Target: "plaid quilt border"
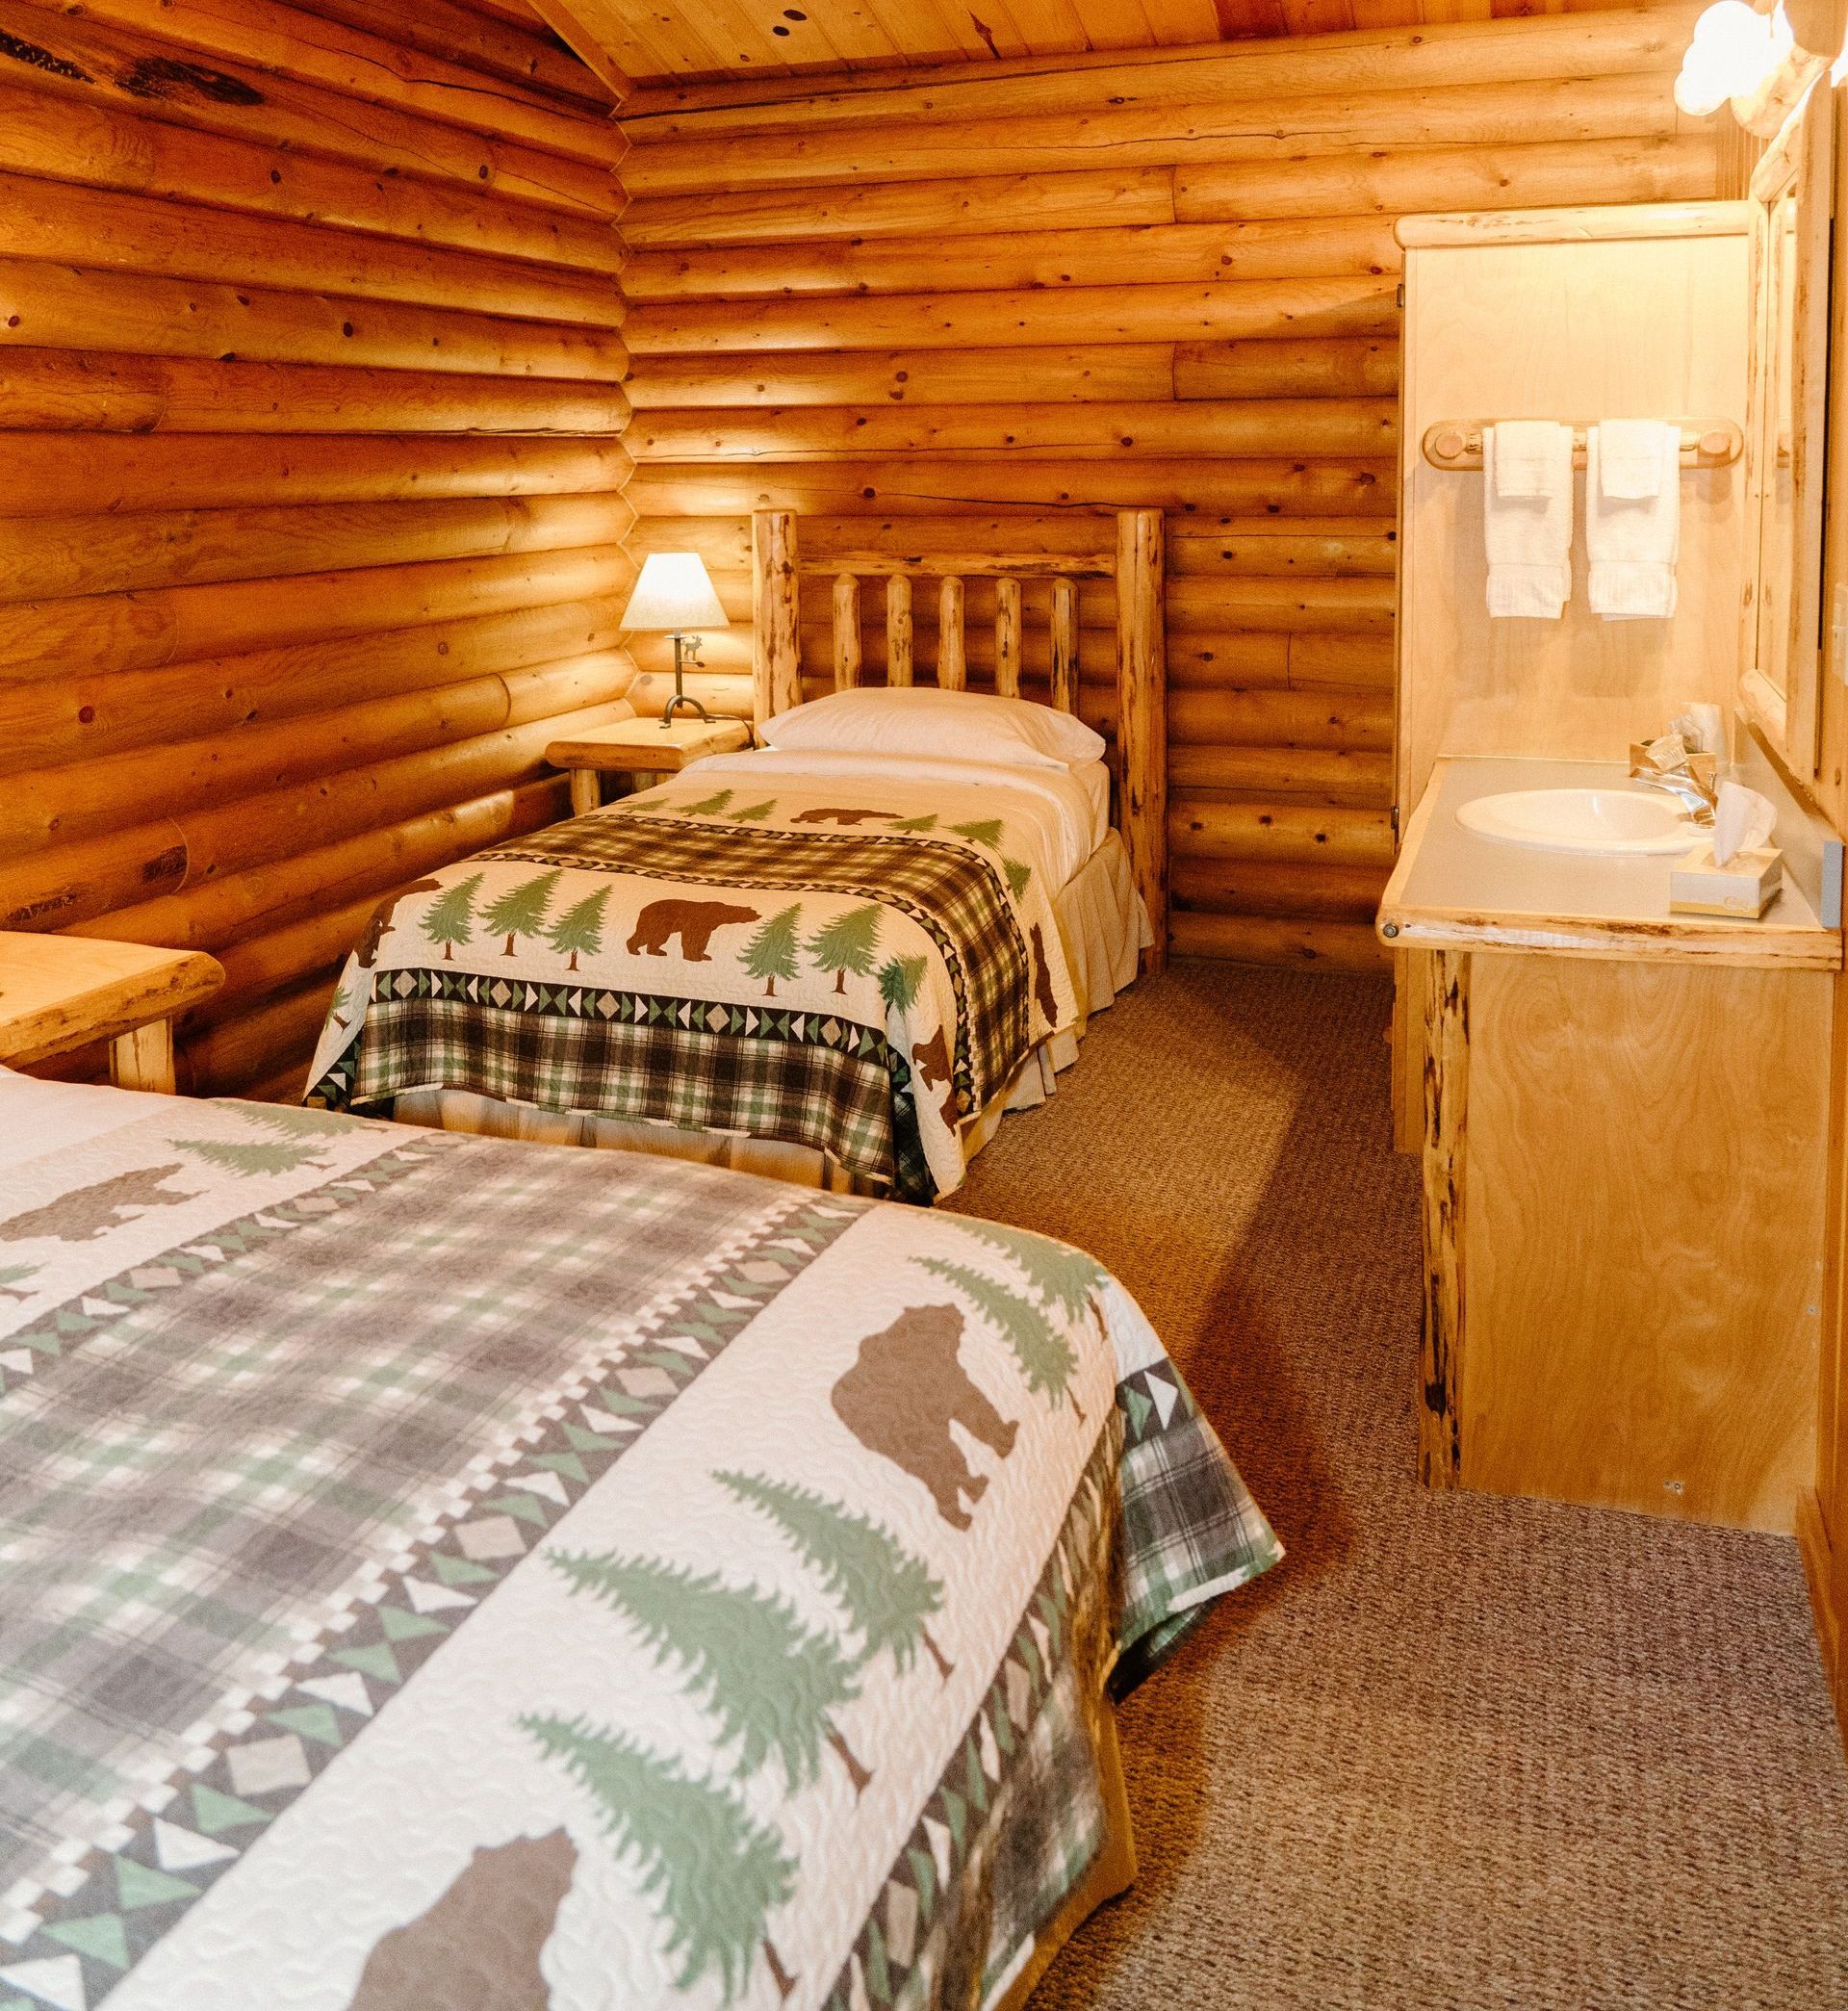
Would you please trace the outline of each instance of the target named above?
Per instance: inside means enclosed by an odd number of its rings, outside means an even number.
[[[347,1048],[307,1095],[337,1110],[383,1102],[400,1090],[431,1084],[615,1118],[774,1139],[826,1152],[855,1174],[888,1185],[899,1199],[929,1202],[936,1191],[917,1126],[911,1068],[881,1031],[837,1015],[588,987],[560,986],[424,967],[408,967],[377,973],[365,1041]]]
[[[1119,1655],[1111,1684],[1116,1696],[1127,1694],[1167,1658],[1202,1616],[1215,1597],[1251,1581],[1282,1560],[1284,1550],[1257,1505],[1243,1487],[1217,1435],[1175,1365],[1164,1357],[1118,1383],[1117,1401],[1125,1425],[1121,1485],[1124,1529],[1122,1608],[1118,1625]]]

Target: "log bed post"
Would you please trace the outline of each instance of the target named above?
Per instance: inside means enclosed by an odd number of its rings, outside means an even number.
[[[1146,906],[1154,938],[1146,965],[1152,975],[1165,968],[1168,944],[1167,888],[1164,521],[1160,510],[1118,511],[1116,574],[1118,657],[1118,731],[1121,776],[1120,827],[1129,851],[1134,882]]]
[[[796,519],[792,511],[761,511],[753,514],[753,583],[754,601],[753,721],[759,729],[770,716],[801,703],[799,580]]]

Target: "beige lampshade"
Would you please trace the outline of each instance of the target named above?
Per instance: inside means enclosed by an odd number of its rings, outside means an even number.
[[[694,553],[649,554],[623,615],[621,625],[625,631],[689,633],[730,626],[701,556]]]

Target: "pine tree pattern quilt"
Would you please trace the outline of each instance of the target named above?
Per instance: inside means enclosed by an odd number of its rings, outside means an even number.
[[[443,870],[381,908],[343,975],[309,1074],[309,1099],[328,1109],[389,1112],[390,1098],[410,1089],[455,1088],[558,1110],[737,1133],[817,1148],[882,1191],[921,1202],[957,1187],[964,1171],[960,1127],[1007,1086],[1034,1044],[1073,1022],[1077,1009],[1037,834],[1005,800],[965,816],[942,812],[942,788],[780,775],[770,784],[692,772],[633,798]]]
[[[32,1159],[0,1153],[0,2004],[12,2011],[605,2011],[606,2006],[804,2011],[977,2006],[1080,1883],[1105,1837],[1096,1741],[1107,1691],[1140,1678],[1218,1596],[1269,1567],[1280,1551],[1172,1364],[1120,1285],[1076,1250],[994,1225],[621,1153],[562,1152],[305,1111],[67,1090],[101,1125]]]

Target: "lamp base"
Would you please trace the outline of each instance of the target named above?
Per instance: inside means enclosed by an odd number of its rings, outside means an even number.
[[[700,642],[699,635],[687,636],[676,632],[673,637],[675,653],[674,664],[675,691],[664,707],[661,723],[664,730],[671,726],[677,714],[684,709],[700,720],[707,720],[709,715],[702,703],[684,691],[682,683],[683,659],[698,663],[697,652]]]

